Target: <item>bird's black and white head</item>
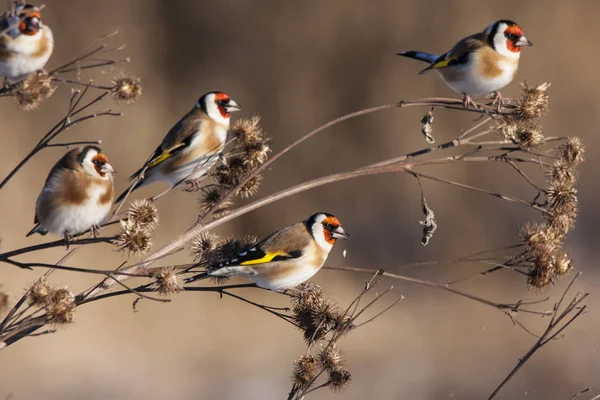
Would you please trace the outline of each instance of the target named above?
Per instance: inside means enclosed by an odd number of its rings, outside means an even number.
[[[486,28],[485,32],[487,35],[489,43],[499,54],[513,58],[519,58],[521,49],[521,47],[527,46],[531,46],[532,44],[524,35],[523,31],[519,25],[513,21],[507,20],[500,20]]]
[[[338,218],[329,213],[316,213],[307,219],[305,223],[309,231],[319,246],[325,250],[329,251],[338,239],[348,239],[349,235],[344,231]]]
[[[15,8],[10,10],[3,16],[3,20],[0,24],[0,29],[5,30],[8,35],[14,39],[19,38],[22,40],[32,40],[40,36],[42,28],[41,13],[39,8],[30,4],[19,4],[13,7]]]
[[[112,173],[116,173],[114,169],[109,163],[107,157],[98,146],[87,146],[82,148],[78,149],[79,153],[77,160],[84,172],[91,176],[107,180],[112,178]]]
[[[219,123],[227,126],[228,128],[230,121],[230,113],[242,110],[241,106],[236,102],[226,93],[218,91],[213,91],[202,96],[198,101],[195,107],[200,107],[209,117]]]

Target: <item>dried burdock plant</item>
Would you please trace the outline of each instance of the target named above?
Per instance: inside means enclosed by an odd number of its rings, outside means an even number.
[[[142,91],[141,80],[137,77],[121,75],[117,77],[112,81],[112,85],[110,89],[112,98],[118,103],[129,104],[136,102],[142,96]]]
[[[155,269],[152,273],[154,280],[151,287],[159,293],[163,295],[168,296],[175,294],[183,290],[183,284],[179,275],[181,271],[179,268],[172,266],[166,266]]]
[[[195,262],[200,263],[205,265],[210,263],[210,261],[214,258],[213,254],[217,248],[221,245],[222,239],[218,235],[208,232],[203,232],[194,239],[191,244],[190,248],[190,252]]]
[[[50,97],[54,92],[56,88],[51,79],[45,71],[39,71],[30,75],[22,81],[12,86],[10,93],[18,107],[26,111],[30,111],[36,109],[42,102]]]
[[[549,111],[549,97],[547,92],[550,86],[550,83],[546,82],[534,87],[530,86],[525,82],[521,83],[522,91],[522,96],[517,102],[516,111],[520,118],[528,119],[539,118]]]
[[[30,306],[44,306],[48,302],[48,298],[51,292],[55,291],[46,281],[43,277],[36,281],[29,291],[28,296],[28,302]]]
[[[141,227],[128,220],[128,221],[123,220],[121,223],[121,228],[117,237],[114,242],[120,252],[127,252],[130,254],[140,255],[145,253],[152,247],[152,239],[150,231],[147,227]]]
[[[222,187],[215,185],[211,186],[202,188],[202,192],[199,199],[199,211],[201,215],[206,213],[216,207],[218,207],[212,212],[217,216],[222,215],[227,212],[232,203],[231,201],[223,201],[225,197],[226,193]]]
[[[59,288],[51,291],[47,297],[45,305],[45,310],[50,323],[59,325],[69,323],[73,321],[73,319],[76,307],[74,294],[66,288]]]
[[[146,199],[137,199],[132,202],[129,208],[127,215],[128,215],[128,219],[132,224],[138,228],[145,229],[154,230],[158,224],[158,211],[154,203]]]
[[[432,125],[434,118],[433,113],[434,109],[432,108],[421,120],[422,127],[421,131],[427,142],[432,144],[435,143],[435,139],[432,135],[433,129]]]

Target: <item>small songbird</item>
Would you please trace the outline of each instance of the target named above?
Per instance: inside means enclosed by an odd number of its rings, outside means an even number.
[[[30,4],[18,4],[6,12],[0,19],[0,76],[5,77],[7,83],[15,83],[32,73],[42,69],[49,59],[53,51],[54,41],[52,32],[48,26],[42,23],[40,9]]]
[[[116,203],[120,203],[130,191],[158,181],[165,181],[173,187],[185,181],[192,181],[205,175],[216,162],[225,145],[228,131],[230,126],[230,112],[241,111],[241,106],[233,100],[225,92],[213,91],[202,96],[191,110],[172,127],[159,146],[144,165],[129,178],[134,183],[117,199]]]
[[[311,216],[306,220],[284,228],[270,235],[257,244],[242,252],[238,256],[218,265],[209,266],[205,272],[187,279],[186,283],[212,277],[221,277],[242,276],[254,282],[257,286],[274,291],[283,291],[294,287],[306,281],[319,271],[338,238],[346,239],[350,237],[341,226],[340,222],[335,216],[325,213],[318,213]]]
[[[408,51],[397,54],[429,63],[430,65],[419,73],[422,74],[430,70],[436,70],[443,80],[455,91],[464,95],[463,105],[466,107],[475,105],[470,97],[483,96],[494,94],[500,108],[503,99],[498,91],[510,83],[514,78],[518,69],[521,47],[533,45],[524,35],[523,31],[515,22],[507,20],[500,20],[487,27],[483,32],[466,37],[458,42],[451,50],[441,56],[417,51]]]
[[[49,232],[64,236],[68,245],[71,236],[84,232],[89,229],[96,233],[99,225],[107,218],[113,204],[114,196],[114,188],[112,175],[115,171],[108,161],[107,157],[99,147],[91,145],[84,147],[78,147],[68,152],[54,165],[47,178],[36,203],[35,226],[26,236],[36,233],[44,235]]]

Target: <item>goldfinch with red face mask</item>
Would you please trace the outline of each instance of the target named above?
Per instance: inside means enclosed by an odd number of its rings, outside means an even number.
[[[142,168],[131,176],[133,190],[147,185],[154,182],[163,181],[175,186],[185,181],[192,181],[205,175],[216,162],[220,153],[224,148],[230,124],[230,113],[241,110],[241,106],[229,97],[225,92],[208,92],[200,98],[192,110],[173,126],[161,143]],[[117,198],[117,203],[121,202],[129,191],[131,187]]]
[[[40,9],[30,4],[18,4],[12,9],[7,11],[0,19],[0,76],[5,77],[8,83],[14,83],[39,70],[43,69],[52,54],[54,42],[52,32],[47,25],[42,24]]]
[[[107,157],[98,146],[87,146],[74,149],[65,154],[55,165],[49,173],[41,193],[37,199],[35,221],[36,225],[26,236],[38,233],[45,236],[48,232],[63,236],[68,243],[70,236],[82,233],[90,229],[96,231],[98,225],[104,222],[110,213],[114,198],[114,189],[112,175],[115,171],[108,161]]]
[[[306,220],[284,228],[270,235],[257,244],[242,252],[238,256],[218,265],[208,267],[206,272],[187,279],[186,283],[212,277],[224,277],[241,276],[253,281],[257,286],[274,291],[283,291],[294,287],[308,280],[320,270],[337,239],[346,239],[350,237],[341,226],[340,222],[335,216],[325,213],[318,213],[311,216]]]
[[[500,107],[502,98],[498,91],[510,83],[515,77],[519,64],[521,47],[533,45],[524,35],[523,31],[515,22],[507,20],[499,20],[486,28],[483,32],[472,35],[461,40],[449,51],[441,56],[417,51],[408,51],[397,54],[422,61],[431,64],[419,73],[435,70],[448,85],[453,90],[464,95],[463,105],[466,107],[475,105],[470,97],[487,96],[494,92]]]

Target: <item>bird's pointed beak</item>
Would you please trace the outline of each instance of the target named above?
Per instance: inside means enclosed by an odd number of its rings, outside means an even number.
[[[113,168],[111,164],[107,163],[104,163],[100,170],[103,173],[116,173],[117,171]]]
[[[337,228],[331,231],[332,237],[336,238],[337,239],[349,239],[350,235],[347,233],[345,231],[341,226],[338,226]]]
[[[229,113],[239,111],[241,111],[242,107],[238,103],[231,99],[230,99],[225,107],[225,110]]]
[[[527,46],[531,46],[533,45],[525,36],[521,36],[517,41],[515,44],[516,46],[521,47]]]

